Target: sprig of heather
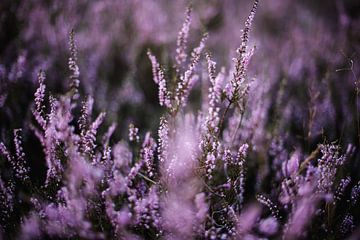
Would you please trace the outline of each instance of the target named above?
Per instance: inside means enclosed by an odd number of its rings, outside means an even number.
[[[320,150],[322,154],[322,156],[318,161],[318,169],[319,173],[318,186],[318,192],[323,193],[330,193],[335,179],[335,175],[337,171],[337,168],[343,165],[345,160],[345,158],[343,155],[339,156],[339,147],[335,145],[322,144],[321,146],[320,144]]]
[[[354,218],[350,213],[346,214],[341,223],[340,228],[339,230],[343,237],[344,237],[348,234],[352,232],[354,232],[353,231],[355,227],[354,222]]]
[[[254,19],[258,4],[259,0],[255,0],[252,7],[250,14],[247,19],[245,23],[245,27],[242,32],[241,41],[240,47],[236,50],[237,54],[237,57],[233,59],[235,67],[234,73],[229,85],[227,87],[227,95],[231,102],[235,102],[239,106],[241,111],[243,111],[245,106],[245,101],[249,91],[249,85],[246,81],[247,66],[253,53],[254,49],[247,51],[250,32],[253,20]]]
[[[68,64],[69,70],[71,71],[70,80],[70,93],[73,99],[77,99],[79,98],[78,87],[79,89],[80,79],[79,81],[80,72],[79,68],[77,64],[77,48],[75,38],[75,32],[73,28],[70,32],[69,37],[70,57],[69,55]]]
[[[187,54],[186,52],[189,33],[191,21],[191,19],[192,5],[190,4],[187,8],[186,12],[185,13],[185,19],[181,29],[178,34],[177,42],[176,55],[175,59],[177,64],[177,71],[179,71],[183,63],[185,63],[187,58]]]
[[[102,138],[102,142],[103,146],[109,146],[109,144],[110,140],[116,129],[117,125],[116,123],[112,123],[108,128],[106,132]]]
[[[203,126],[203,129],[206,129],[207,134],[212,135],[217,134],[219,130],[218,126],[219,124],[220,119],[219,115],[220,107],[215,105],[219,104],[220,100],[220,90],[218,78],[215,77],[216,65],[216,64],[211,58],[210,54],[208,52],[206,55],[208,67],[208,73],[211,85],[209,88],[208,103],[208,112],[206,116],[205,122],[205,126]]]
[[[0,179],[0,221],[2,226],[6,226],[5,225],[7,221],[10,217],[14,209],[14,185],[10,181],[5,184],[1,178]]]
[[[146,165],[147,171],[149,177],[153,177],[154,175],[154,157],[156,148],[156,144],[155,140],[151,137],[149,131],[145,136],[144,143],[143,141],[142,148],[140,153],[142,160],[143,161],[144,161]]]
[[[106,114],[103,112],[99,114],[99,115],[95,120],[89,127],[85,134],[84,135],[80,140],[82,143],[84,153],[87,154],[92,160],[94,157],[94,153],[96,146],[96,142],[95,144],[96,138],[97,130],[104,120]]]
[[[45,93],[46,87],[44,83],[46,76],[44,71],[42,70],[40,70],[38,74],[38,80],[39,86],[36,91],[34,95],[35,97],[35,109],[33,112],[34,117],[42,128],[44,131],[46,127],[46,122],[44,114],[45,105],[44,107]]]
[[[223,82],[223,80],[221,77],[221,73],[218,74],[220,75],[216,75],[216,63],[212,58],[209,52],[207,52],[206,55],[207,64],[208,68],[208,74],[211,85],[209,88],[209,97],[208,95],[209,101],[209,109],[210,107],[214,109],[215,109],[215,105],[220,103],[221,91],[221,86]]]
[[[160,162],[160,163],[164,163],[165,161],[169,156],[168,152],[169,148],[169,130],[168,121],[166,120],[167,119],[163,117],[160,119],[160,123],[158,131],[158,146],[157,150],[158,154],[158,158]]]
[[[159,89],[159,100],[160,106],[166,106],[167,108],[171,108],[171,95],[167,88],[166,80],[164,76],[164,71],[161,69],[159,69],[159,77],[158,81]]]
[[[132,168],[130,170],[126,178],[126,182],[128,187],[132,187],[133,186],[133,182],[143,166],[144,166],[145,162],[143,158],[142,158],[137,162],[136,162]]]
[[[198,46],[192,50],[190,59],[187,68],[182,72],[183,68],[181,67],[187,60],[187,55],[186,51],[187,47],[187,42],[188,34],[190,26],[190,21],[191,5],[187,9],[185,21],[182,28],[179,32],[175,61],[177,63],[175,67],[177,73],[177,77],[176,84],[174,92],[171,92],[168,90],[167,83],[164,77],[164,73],[159,64],[155,56],[149,51],[147,53],[152,65],[153,79],[155,83],[159,85],[159,101],[161,106],[165,106],[171,110],[169,111],[176,115],[180,108],[186,106],[187,99],[189,95],[191,90],[198,78],[195,72],[196,67],[200,60],[201,54],[205,47],[205,43],[208,37],[207,34],[204,34]]]
[[[29,169],[26,165],[25,154],[23,150],[22,143],[22,139],[21,132],[22,134],[22,129],[15,129],[14,132],[15,155],[16,157],[15,170],[14,168],[16,177],[23,180],[24,181],[29,180]]]
[[[136,213],[136,224],[143,226],[147,229],[151,228],[152,227],[156,229],[160,229],[161,225],[160,227],[161,222],[159,196],[158,191],[156,186],[154,186],[149,189],[149,192],[147,196],[136,201],[134,208],[134,209]]]
[[[336,190],[335,191],[334,196],[334,200],[333,204],[335,205],[337,201],[338,202],[341,201],[344,195],[344,193],[346,189],[350,183],[351,181],[351,177],[347,176],[347,177],[341,179],[339,184],[338,185]]]
[[[219,151],[218,151],[221,147],[221,145],[218,138],[216,137],[219,130],[218,126],[220,121],[219,114],[220,108],[215,105],[219,103],[219,94],[217,91],[217,83],[215,75],[216,68],[216,64],[211,58],[210,54],[207,52],[206,57],[208,65],[208,73],[211,85],[209,89],[209,95],[208,110],[202,128],[203,129],[202,138],[200,142],[200,147],[203,153],[203,158],[205,161],[205,171],[206,177],[210,180],[212,177],[212,173],[215,167],[216,159],[220,157]]]
[[[213,178],[212,173],[213,172],[216,166],[216,158],[214,152],[215,151],[210,151],[206,154],[205,165],[206,176],[209,180]]]
[[[208,34],[204,34],[200,42],[198,47],[194,48],[191,54],[191,57],[190,62],[186,71],[181,75],[176,87],[175,94],[175,98],[176,108],[185,107],[186,105],[187,99],[189,95],[191,90],[198,78],[198,77],[195,73],[195,69],[200,60],[200,57],[202,52],[205,47],[205,43],[208,37]]]
[[[156,55],[155,57],[149,49],[147,52],[147,54],[152,66],[152,70],[153,80],[157,85],[159,82],[159,71],[161,70],[160,65],[156,57]]]
[[[168,91],[167,86],[166,80],[164,75],[164,71],[161,68],[161,67],[156,58],[151,52],[149,49],[147,53],[152,65],[153,79],[156,84],[158,84],[159,88],[159,94],[158,92],[159,102],[160,106],[164,106],[170,109],[171,107],[171,93]]]
[[[237,57],[233,59],[235,64],[232,78],[226,83],[224,91],[223,91],[225,96],[228,101],[227,107],[224,110],[220,119],[218,137],[220,136],[220,132],[223,126],[227,113],[234,104],[236,106],[240,114],[240,125],[245,109],[245,107],[250,87],[250,84],[247,80],[247,67],[249,63],[250,59],[254,52],[254,48],[247,52],[247,47],[249,39],[249,35],[251,27],[257,8],[259,0],[255,0],[250,14],[247,19],[245,23],[245,28],[242,35],[240,47],[236,50],[237,54]],[[233,135],[233,139],[230,139],[233,143],[235,135]],[[218,76],[221,77],[221,75]]]
[[[281,217],[280,212],[278,206],[271,200],[267,197],[262,194],[257,194],[256,196],[256,200],[260,202],[262,204],[266,206],[270,211],[273,217],[280,221],[282,219],[282,215]]]
[[[0,142],[0,150],[1,156],[2,154],[11,165],[13,161],[12,156],[8,150],[3,142]]]
[[[61,177],[61,173],[63,172],[63,168],[61,162],[61,160],[57,157],[56,152],[56,147],[58,146],[59,142],[56,132],[56,125],[57,121],[56,112],[58,108],[59,103],[54,97],[50,96],[49,100],[50,104],[50,113],[48,114],[47,123],[43,139],[42,143],[44,150],[46,160],[47,168],[48,168],[47,173],[45,185],[46,186],[52,181],[59,182]]]
[[[248,144],[243,144],[239,149],[236,158],[236,165],[238,165],[239,169],[238,179],[239,179],[238,187],[236,188],[238,204],[238,209],[241,210],[244,201],[245,183],[245,176],[246,172],[245,165],[245,159],[247,155],[248,149],[249,148]]]
[[[15,157],[11,156],[10,152],[8,151],[3,143],[0,143],[0,149],[1,153],[5,156],[10,163],[13,169],[16,178],[24,182],[28,181],[30,179],[29,176],[29,172],[30,170],[26,163],[25,156],[22,145],[22,138],[21,134],[22,130],[20,129],[16,129],[13,131],[14,133]]]
[[[140,140],[140,138],[138,134],[139,133],[139,129],[133,124],[129,124],[129,132],[128,137],[130,142],[139,142]]]
[[[92,112],[94,100],[91,96],[88,96],[84,102],[83,100],[81,111],[81,115],[79,118],[78,124],[79,126],[80,132],[80,136],[83,137],[85,136],[89,126],[90,117]]]
[[[352,187],[350,201],[351,199],[351,204],[355,207],[358,202],[360,198],[360,181],[358,181],[357,184],[356,184]]]

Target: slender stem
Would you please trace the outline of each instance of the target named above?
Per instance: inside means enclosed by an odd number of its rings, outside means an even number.
[[[232,138],[232,142],[234,142],[236,136],[238,131],[240,128],[242,124],[244,114],[242,112],[241,114],[239,124],[238,124],[236,129]]]
[[[298,173],[299,175],[302,171],[303,170],[304,170],[306,166],[311,160],[315,159],[320,150],[319,145],[306,159],[302,162],[299,168]]]
[[[225,118],[226,115],[229,110],[232,103],[232,101],[229,101],[229,103],[226,108],[222,115],[219,125],[219,127],[217,137],[219,140],[221,129],[222,129]]]
[[[139,172],[137,174],[146,180],[154,184],[158,184],[158,183],[151,179]]]

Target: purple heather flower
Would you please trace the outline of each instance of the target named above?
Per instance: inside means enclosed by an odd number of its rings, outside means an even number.
[[[254,226],[260,216],[261,212],[261,208],[257,205],[251,205],[246,207],[245,207],[243,211],[239,217],[237,224],[237,230],[241,237],[249,233]]]
[[[341,221],[340,229],[340,233],[344,236],[345,236],[353,231],[355,227],[354,222],[354,218],[351,214],[347,214],[344,218],[342,222]]]
[[[334,182],[336,172],[337,168],[338,167],[344,164],[345,158],[343,155],[339,156],[339,147],[334,145],[321,145],[320,148],[321,154],[322,152],[322,156],[318,161],[318,166],[319,176],[320,174],[318,181],[318,191],[321,193],[329,193]]]
[[[310,197],[305,197],[299,200],[299,201],[296,206],[296,207],[291,214],[289,221],[286,226],[284,235],[285,239],[292,239],[297,238],[302,236],[306,236],[306,234],[305,230],[308,224],[310,224],[311,220],[314,215],[316,211],[316,206],[319,200],[319,198],[308,196]]]
[[[99,127],[103,121],[105,117],[105,113],[100,113],[98,117],[95,120],[89,127],[85,133],[84,136],[82,136],[80,140],[82,143],[84,153],[89,155],[91,157],[89,158],[94,158],[94,151],[96,147],[96,143],[95,145],[97,131]]]
[[[45,106],[44,105],[45,95],[45,91],[46,87],[44,83],[45,79],[45,72],[42,70],[40,70],[38,74],[38,78],[39,86],[36,91],[34,95],[35,97],[35,109],[33,112],[34,117],[42,128],[44,131],[46,128],[46,121],[44,115],[44,110]]]
[[[300,159],[300,152],[296,151],[291,155],[290,160],[283,162],[282,167],[283,175],[287,177],[289,177],[297,172],[300,164],[299,165]]]
[[[357,204],[360,198],[360,181],[358,181],[358,183],[354,186],[353,187],[351,191],[351,203],[354,207]]]
[[[281,217],[278,206],[271,200],[267,197],[261,194],[258,194],[256,197],[257,201],[258,201],[262,204],[268,207],[268,208],[271,212],[272,216],[279,220],[281,219]]]
[[[41,222],[38,216],[34,213],[33,213],[28,217],[26,218],[21,226],[21,230],[20,239],[24,240],[39,239],[41,236],[42,235],[41,230]]]
[[[346,177],[341,179],[339,184],[334,194],[334,200],[337,202],[342,200],[345,190],[350,183],[351,182],[351,178],[348,176]],[[334,204],[335,206],[335,201]]]
[[[268,218],[261,220],[259,224],[259,231],[268,236],[274,235],[278,230],[279,228],[279,224],[277,220],[273,217],[268,217]]]
[[[141,155],[142,161],[144,161],[146,165],[149,178],[154,176],[154,156],[156,148],[156,144],[154,139],[151,137],[149,131],[145,136],[144,142],[143,142],[141,151]]]
[[[205,193],[198,193],[195,197],[195,203],[197,210],[196,217],[200,222],[204,222],[207,214],[208,214],[208,209],[209,207],[206,201],[205,197]]]
[[[139,142],[140,138],[138,135],[139,129],[137,128],[132,124],[130,124],[129,127],[129,140],[132,142]]]
[[[152,65],[153,79],[156,84],[158,84],[159,88],[159,102],[160,106],[166,106],[167,108],[171,108],[171,94],[167,89],[166,79],[165,79],[163,70],[161,68],[155,56],[149,51],[147,53]]]
[[[0,219],[1,223],[5,223],[11,215],[14,209],[14,185],[10,182],[8,182],[5,186],[5,184],[0,177],[0,213],[1,217]]]
[[[159,124],[158,134],[159,138],[158,139],[158,147],[157,149],[159,161],[162,163],[164,163],[167,158],[169,157],[168,153],[169,143],[169,127],[166,118],[162,117],[160,120],[160,126]]]
[[[25,154],[23,150],[22,143],[22,137],[21,135],[22,129],[15,129],[14,132],[14,140],[15,148],[16,152],[15,153],[16,159],[12,159],[11,165],[12,164],[13,165],[13,169],[17,178],[23,181],[25,181],[29,180],[29,172],[30,170],[27,165],[25,158]]]

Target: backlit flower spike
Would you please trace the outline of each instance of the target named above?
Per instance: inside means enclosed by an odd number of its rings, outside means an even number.
[[[187,54],[186,52],[189,33],[191,21],[191,20],[192,4],[188,5],[187,9],[185,13],[185,19],[181,29],[178,34],[177,43],[176,54],[175,58],[177,66],[178,71],[179,71],[182,65],[186,62],[187,58]]]

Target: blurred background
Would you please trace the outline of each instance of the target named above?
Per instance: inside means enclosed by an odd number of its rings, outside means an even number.
[[[107,111],[106,125],[117,122],[118,126],[114,136],[118,139],[126,137],[128,124],[132,121],[143,133],[147,130],[156,130],[163,109],[159,107],[157,88],[152,79],[151,65],[146,55],[147,49],[151,49],[166,69],[173,67],[177,34],[181,27],[188,1],[118,0],[99,1],[69,0],[59,1],[37,0],[18,1],[14,0],[1,0],[0,8],[0,139],[6,143],[12,140],[12,128],[24,128],[25,149],[35,153],[41,149],[26,123],[32,121],[31,109],[34,93],[37,87],[37,73],[40,68],[45,70],[47,77],[45,82],[50,93],[55,95],[67,92],[70,74],[67,67],[69,31],[74,27],[78,50],[78,61],[80,69],[81,90],[84,96],[91,95],[95,98],[94,112]],[[282,138],[290,150],[298,146],[307,152],[323,141],[338,141],[343,147],[350,143],[359,144],[359,127],[358,118],[360,101],[355,89],[360,75],[360,0],[294,1],[272,0],[260,2],[252,32],[250,45],[257,48],[250,64],[248,77],[255,79],[251,87],[246,118],[240,132],[241,137],[266,150],[273,139]],[[209,32],[208,50],[212,52],[219,71],[223,66],[226,72],[231,70],[233,57],[240,42],[241,30],[253,2],[249,0],[195,0],[193,4],[192,22],[189,43],[189,48],[196,46],[203,32]],[[201,82],[190,97],[191,103],[189,111],[198,111],[201,104]],[[197,71],[206,72],[206,65],[204,61]]]

